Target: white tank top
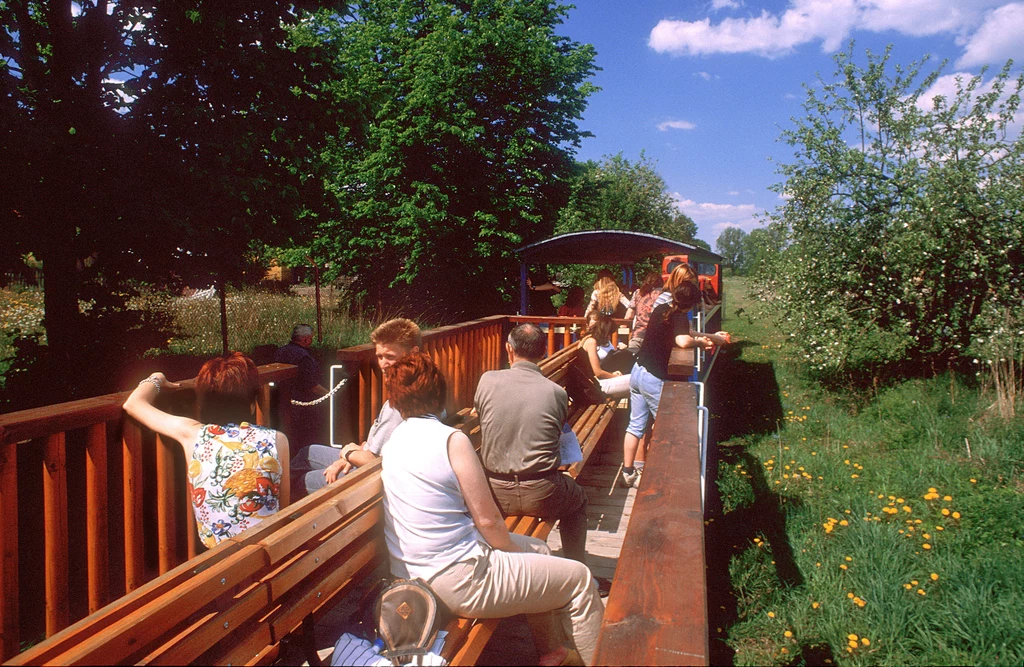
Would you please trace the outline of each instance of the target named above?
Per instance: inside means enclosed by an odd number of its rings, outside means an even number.
[[[382,452],[382,479],[384,490],[385,536],[391,559],[391,573],[398,577],[430,579],[447,566],[483,553],[480,543],[483,539],[472,519],[448,457],[447,448],[448,439],[456,429],[446,426],[433,417],[414,417],[397,427]]]

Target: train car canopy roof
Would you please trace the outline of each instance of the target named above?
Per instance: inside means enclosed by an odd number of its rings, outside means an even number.
[[[723,257],[706,249],[650,234],[620,230],[595,230],[563,234],[519,248],[516,252],[522,264],[610,264],[631,265],[646,257],[679,254],[687,254],[690,262],[721,263]]]

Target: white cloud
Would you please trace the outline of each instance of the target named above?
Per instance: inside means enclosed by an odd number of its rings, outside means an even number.
[[[1003,0],[850,0],[790,0],[782,14],[762,10],[759,15],[740,18],[726,18],[713,25],[709,18],[694,21],[662,20],[651,30],[648,46],[659,52],[693,56],[724,53],[752,53],[768,58],[780,57],[805,44],[819,42],[823,51],[832,52],[840,48],[854,30],[862,30],[879,33],[888,31],[917,36],[952,34],[968,46],[967,58],[974,40],[973,32],[984,23],[974,36],[990,29],[996,44],[990,48],[987,43],[976,47],[979,54],[988,49],[1000,54],[1013,46],[1020,53],[1021,31],[997,23],[1000,17],[1016,20],[1019,2],[1009,3]],[[984,13],[998,6],[996,11]]]
[[[665,121],[657,125],[657,129],[660,131],[667,131],[671,129],[686,130],[691,130],[696,128],[695,124],[691,122],[683,120],[672,120],[670,121]]]
[[[675,204],[679,210],[694,220],[700,229],[705,232],[710,231],[712,239],[717,238],[718,234],[727,227],[731,226],[740,228],[748,232],[759,224],[757,217],[762,211],[752,204],[722,204],[710,202],[697,202],[693,200],[684,198],[677,193],[673,193]]]
[[[731,192],[730,190],[727,194],[731,196],[737,196],[741,193],[740,192],[736,190],[732,190]]]
[[[798,99],[798,95],[791,93],[787,93],[782,97],[787,100],[793,100]]]
[[[706,81],[710,81],[712,79],[712,75],[710,73],[703,71],[695,72],[694,71],[693,76],[700,77]]]
[[[723,9],[739,9],[743,4],[737,0],[712,0],[712,9],[717,11]]]
[[[988,13],[981,27],[967,40],[964,53],[957,62],[957,67],[968,67],[989,64],[1000,66],[1009,58],[1020,59],[1024,54],[1024,3],[1017,2],[1000,7]]]

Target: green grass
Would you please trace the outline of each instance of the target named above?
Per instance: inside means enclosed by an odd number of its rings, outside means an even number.
[[[733,651],[736,664],[790,664],[831,662],[837,664],[1021,664],[1024,660],[1024,442],[1024,419],[1005,423],[987,410],[994,399],[958,378],[946,375],[863,392],[827,393],[805,378],[781,333],[748,297],[743,279],[731,279],[725,325],[741,343],[739,356],[716,367],[713,383],[745,368],[771,367],[777,387],[777,406],[744,405],[742,396],[711,410],[731,437],[720,444],[718,484],[723,510],[709,522],[708,541],[723,540],[735,608],[711,609],[713,632]],[[742,429],[729,427],[730,411],[747,410]]]

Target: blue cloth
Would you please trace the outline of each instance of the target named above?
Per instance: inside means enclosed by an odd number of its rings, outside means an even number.
[[[630,419],[626,431],[638,438],[642,437],[649,420],[656,417],[664,382],[638,363],[634,365],[630,377]]]

